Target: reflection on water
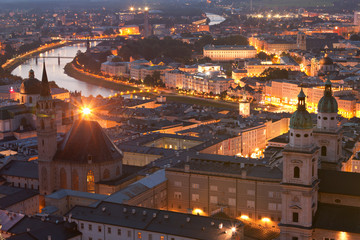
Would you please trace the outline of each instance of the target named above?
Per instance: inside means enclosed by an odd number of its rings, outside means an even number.
[[[113,95],[116,91],[83,82],[77,80],[69,76],[64,73],[64,67],[67,63],[72,61],[72,59],[80,49],[83,53],[86,49],[85,43],[81,43],[70,46],[66,46],[61,48],[55,49],[42,53],[38,59],[37,64],[35,58],[31,59],[14,69],[12,73],[16,75],[20,76],[24,78],[28,77],[28,73],[30,69],[34,69],[36,78],[41,80],[42,70],[42,64],[45,59],[49,81],[55,81],[57,85],[70,91],[81,91],[83,96],[87,96],[91,95],[96,96],[99,94],[105,97]],[[60,60],[60,65],[58,62],[58,58],[47,58],[43,59],[42,56],[49,57],[56,57],[60,56],[65,57],[72,57],[70,58],[64,58]]]

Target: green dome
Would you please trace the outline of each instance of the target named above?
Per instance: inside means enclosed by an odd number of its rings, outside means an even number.
[[[318,104],[318,112],[321,113],[337,113],[338,111],[338,105],[336,99],[333,97],[331,88],[332,84],[329,77],[325,83],[325,88],[324,95],[320,100]]]
[[[296,110],[292,115],[290,119],[290,128],[295,129],[311,129],[313,128],[313,124],[312,119],[310,113],[306,110]]]
[[[336,100],[331,94],[330,96],[326,95],[320,99],[320,100],[318,104],[318,112],[321,113],[338,113],[338,105]]]
[[[306,110],[306,106],[305,101],[306,96],[304,93],[302,87],[301,90],[298,96],[298,104],[297,111],[295,111],[290,119],[290,128],[293,129],[311,129],[313,128],[313,124],[312,119],[310,113]]]

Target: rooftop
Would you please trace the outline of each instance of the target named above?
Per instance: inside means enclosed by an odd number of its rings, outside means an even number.
[[[73,219],[93,222],[131,228],[153,232],[162,233],[182,237],[208,240],[217,239],[217,240],[228,239],[232,227],[237,227],[242,225],[241,221],[233,220],[217,219],[213,218],[167,211],[158,210],[121,204],[108,203],[103,202],[96,207],[91,207],[75,206],[68,214],[72,214]]]

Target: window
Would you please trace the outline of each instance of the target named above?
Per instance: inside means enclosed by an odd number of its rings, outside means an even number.
[[[101,232],[102,231],[102,227],[100,226],[98,226],[98,232]]]
[[[192,201],[199,201],[199,194],[192,194]]]
[[[269,198],[273,198],[274,196],[274,192],[270,191],[268,193]]]
[[[32,103],[32,97],[29,97],[29,103]]]
[[[327,156],[327,150],[326,146],[322,146],[321,149],[321,156]]]
[[[268,203],[268,210],[276,211],[277,207],[277,204],[275,203]]]
[[[148,236],[148,240],[153,240],[152,235],[153,234],[149,234]]]
[[[293,212],[293,222],[297,223],[299,220],[299,213],[295,212]]]
[[[87,175],[87,192],[91,193],[95,193],[95,184],[94,175],[93,171],[90,170]]]
[[[127,233],[128,237],[131,237],[131,232],[132,231],[128,230],[128,235]]]
[[[63,189],[67,189],[67,178],[66,173],[64,168],[61,168],[60,173],[60,188]]]
[[[182,199],[182,193],[180,192],[174,192],[174,198],[177,199]]]
[[[103,179],[109,179],[110,177],[110,171],[107,169],[105,169],[103,173]]]
[[[298,237],[292,237],[292,240],[298,240]]]
[[[142,238],[142,236],[141,232],[138,232],[137,234],[137,238],[140,239]]]
[[[214,185],[210,185],[210,190],[213,191],[218,191],[218,186]]]
[[[248,200],[247,203],[247,208],[255,208],[255,202],[250,200]]]
[[[178,187],[182,187],[182,182],[178,181],[175,181],[174,184],[174,186]]]
[[[296,166],[294,169],[294,178],[300,178],[300,168]]]
[[[84,229],[84,223],[81,223],[80,226],[81,229]]]
[[[89,231],[92,231],[92,225],[90,223],[88,227]]]
[[[195,183],[193,183],[192,186],[192,188],[197,189],[199,189],[199,184]]]
[[[118,235],[121,236],[121,229],[118,229]]]
[[[229,198],[228,201],[228,205],[231,206],[236,206],[236,199],[234,198]]]
[[[89,240],[92,240],[92,237],[89,237]]]
[[[165,239],[164,236],[160,236],[160,240],[164,240]]]
[[[228,189],[229,193],[236,193],[236,188],[230,187]]]
[[[210,196],[210,203],[215,204],[219,203],[218,202],[218,197],[216,196]]]
[[[312,178],[314,175],[314,164],[312,164]]]
[[[247,190],[247,195],[254,196],[255,194],[255,190]]]
[[[111,234],[111,229],[112,228],[108,227],[108,234]]]

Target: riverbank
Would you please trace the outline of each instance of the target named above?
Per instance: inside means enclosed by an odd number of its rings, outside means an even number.
[[[90,75],[84,72],[77,69],[72,63],[69,63],[65,65],[64,70],[65,74],[77,80],[81,81],[98,86],[114,90],[119,92],[123,91],[128,91],[139,90],[139,88],[122,84],[120,83],[112,82],[107,80],[103,77],[98,76],[94,75]]]
[[[44,52],[54,49],[63,47],[69,45],[73,44],[73,42],[65,41],[60,41],[62,42],[44,45],[32,51],[21,55],[15,58],[13,58],[9,60],[5,63],[2,66],[3,69],[8,71],[11,72],[20,65],[24,63],[25,61],[38,55]]]

